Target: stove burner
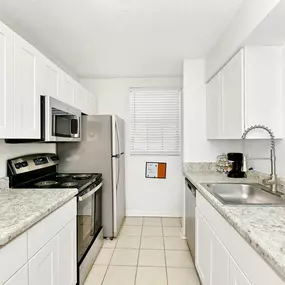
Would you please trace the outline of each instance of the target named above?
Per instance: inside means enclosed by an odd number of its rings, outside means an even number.
[[[92,174],[76,174],[78,175],[73,175],[72,178],[78,180],[90,179],[92,176]]]
[[[41,181],[36,183],[35,182],[35,186],[40,187],[48,187],[53,186],[58,184],[58,182],[56,181]]]
[[[64,187],[73,187],[78,185],[78,183],[76,182],[64,182],[66,183],[62,183],[61,186]]]
[[[59,178],[65,178],[71,176],[68,174],[57,174],[56,177]]]

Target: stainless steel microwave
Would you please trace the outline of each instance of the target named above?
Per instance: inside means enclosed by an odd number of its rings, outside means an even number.
[[[19,143],[42,142],[81,142],[81,111],[69,105],[51,97],[47,96],[41,96],[41,106],[40,110],[41,114],[41,137],[38,139],[5,139],[6,143]]]
[[[45,96],[44,99],[45,100],[44,105],[45,110],[44,111],[44,130],[45,132],[44,137],[44,141],[49,142],[67,142],[71,141],[76,142],[81,141],[81,111],[58,100],[51,97]]]

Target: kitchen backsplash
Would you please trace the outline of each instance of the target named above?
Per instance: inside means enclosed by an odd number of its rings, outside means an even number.
[[[190,162],[188,163],[184,163],[184,166],[183,166],[186,171],[216,171],[216,162]]]
[[[56,150],[55,145],[54,143],[37,143],[15,144],[6,144],[4,140],[0,140],[0,177],[4,177],[8,174],[6,172],[7,167],[6,162],[7,164],[7,159],[13,158],[18,156],[31,154],[36,153],[48,153],[52,152],[53,154]]]

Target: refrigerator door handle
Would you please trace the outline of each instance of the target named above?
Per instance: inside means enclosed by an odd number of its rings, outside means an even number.
[[[117,173],[116,186],[116,194],[118,191],[118,187],[120,179],[120,166],[121,168],[120,163],[121,165],[120,160],[120,155],[118,158],[118,169]]]
[[[118,153],[121,154],[120,138],[120,137],[118,125],[116,120],[115,122],[115,130],[117,139],[118,147]]]

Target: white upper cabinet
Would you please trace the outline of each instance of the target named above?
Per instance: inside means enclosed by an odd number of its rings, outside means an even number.
[[[96,113],[96,97],[80,85],[78,88],[78,92],[75,94],[74,101],[74,106],[79,109],[84,113],[88,115],[95,115]]]
[[[224,68],[221,73],[222,77],[222,86],[221,115],[221,119],[222,124],[221,129],[222,138],[233,139],[240,138],[243,132],[244,128],[243,103],[243,96],[244,90],[243,85],[243,62],[244,58],[243,53],[243,49],[238,53],[232,59]]]
[[[54,98],[59,98],[60,75],[60,69],[53,63],[47,58],[42,55],[40,57],[40,70],[39,81],[40,95],[50,96]]]
[[[238,52],[213,79],[210,80],[207,85],[207,139],[240,139],[245,129],[253,125],[259,124],[263,124],[272,129],[277,138],[282,138],[282,95],[281,91],[282,81],[282,52],[280,47],[246,47]],[[248,137],[257,139],[262,138],[267,138],[267,134],[261,131],[251,132]]]
[[[74,100],[74,106],[79,109],[84,113],[86,113],[87,105],[87,91],[80,85],[79,84],[77,92],[75,93]]]
[[[15,102],[14,107],[14,114],[15,138],[30,139],[39,139],[41,134],[40,125],[40,97],[38,85],[39,65],[39,52],[31,45],[19,36],[15,34],[14,61],[14,98]]]
[[[94,95],[89,92],[87,94],[87,114],[91,115],[95,115],[97,110],[96,103],[97,103],[96,98]]]
[[[207,138],[214,139],[220,138],[222,129],[220,128],[222,127],[220,123],[221,121],[221,115],[222,115],[221,111],[222,104],[221,106],[222,95],[221,88],[222,82],[222,78],[221,74],[219,74],[213,78],[207,85],[206,109],[207,119],[206,123],[207,123],[206,129],[207,131]]]
[[[14,62],[14,52],[13,54],[14,46],[14,35],[13,31],[6,26],[0,22],[0,138],[14,138],[14,118],[13,114],[14,104],[13,76],[14,68],[13,70]]]
[[[59,100],[72,106],[74,105],[74,99],[76,95],[76,93],[78,89],[78,83],[70,76],[63,71],[61,71],[61,80],[59,92]]]
[[[30,44],[2,23],[0,21],[0,139],[41,139],[41,104],[40,95],[50,96],[77,108],[86,114],[92,115],[96,113],[96,97],[79,85],[79,83],[67,74]]]
[[[246,94],[245,99],[245,129],[252,125],[259,124],[265,125],[272,129],[277,138],[282,138],[282,123],[283,119],[282,114],[282,75],[284,71],[282,69],[282,63],[284,60],[282,54],[282,47],[270,46],[272,47],[249,47],[245,49],[245,68],[246,72],[245,81],[245,90]],[[261,130],[256,130],[249,133],[247,138],[268,138],[268,134]]]

